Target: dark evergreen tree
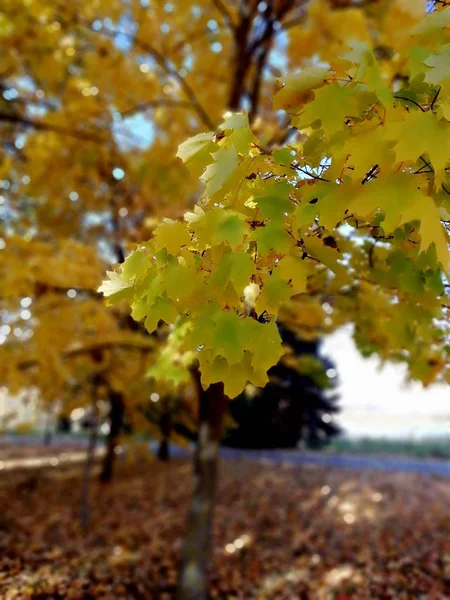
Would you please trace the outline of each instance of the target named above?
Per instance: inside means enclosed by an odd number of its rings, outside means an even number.
[[[279,325],[280,333],[284,343],[291,348],[291,352],[269,371],[270,381],[264,389],[249,387],[230,404],[230,411],[236,426],[229,429],[223,441],[224,445],[241,448],[292,448],[301,446],[313,449],[321,448],[341,430],[332,417],[340,410],[337,405],[338,397],[334,390],[337,382],[336,371],[331,360],[319,356],[320,341],[308,341],[300,339],[286,327]]]

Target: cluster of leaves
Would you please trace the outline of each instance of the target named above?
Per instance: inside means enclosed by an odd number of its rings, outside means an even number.
[[[416,330],[432,331],[433,318],[442,316],[443,277],[449,266],[446,230],[440,222],[448,207],[450,186],[447,173],[450,156],[449,90],[450,72],[446,46],[450,9],[428,15],[412,33],[415,44],[404,57],[406,80],[396,93],[385,83],[379,63],[366,43],[353,42],[351,51],[334,60],[329,67],[311,67],[285,79],[274,104],[292,114],[292,126],[301,132],[300,140],[279,149],[264,147],[252,134],[245,114],[228,114],[216,134],[200,134],[180,146],[178,155],[206,183],[203,195],[193,211],[185,214],[184,221],[166,220],[156,228],[152,240],[136,249],[101,288],[111,303],[125,299],[132,307],[132,316],[153,332],[159,320],[172,324],[184,319],[191,325],[185,336],[184,349],[196,353],[205,386],[220,380],[231,398],[241,391],[248,381],[259,387],[267,382],[267,371],[284,353],[274,322],[287,300],[316,288],[320,295],[324,269],[335,290],[366,283],[378,294],[387,294],[390,303],[406,302],[417,311]]]

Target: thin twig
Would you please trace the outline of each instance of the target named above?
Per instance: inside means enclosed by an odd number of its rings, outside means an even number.
[[[395,95],[394,98],[397,99],[405,101],[405,102],[409,102],[413,104],[419,108],[422,112],[426,112],[427,110],[417,102],[416,101],[406,97]]]

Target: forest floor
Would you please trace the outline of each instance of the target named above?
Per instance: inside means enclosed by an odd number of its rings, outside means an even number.
[[[340,469],[314,465],[272,465],[243,461],[223,462],[215,516],[210,597],[222,599],[338,600],[411,599],[442,600],[450,597],[450,480],[434,476]],[[191,467],[185,460],[175,460],[166,466],[141,457],[136,463],[120,461],[114,482],[105,486],[92,479],[89,527],[84,533],[79,526],[81,473],[79,465],[29,471],[19,470],[0,472],[0,596],[4,600],[34,599],[77,600],[103,599],[172,600],[176,586],[177,566],[191,484]]]

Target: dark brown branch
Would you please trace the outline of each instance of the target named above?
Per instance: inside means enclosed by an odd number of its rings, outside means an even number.
[[[426,109],[417,102],[416,101],[409,98],[397,95],[395,95],[394,98],[396,99],[406,101],[404,102],[409,102],[413,104],[419,108],[422,112],[426,112]]]
[[[299,171],[312,178],[313,179],[326,182],[329,182],[330,180],[323,178],[312,173],[297,165],[291,165],[291,168],[297,171]]]
[[[250,105],[249,118],[251,124],[257,115],[260,102],[261,89],[263,80],[263,71],[270,49],[270,45],[266,43],[266,46],[261,50],[256,64],[252,87],[250,93]]]
[[[98,342],[88,346],[84,346],[66,351],[62,353],[62,358],[71,358],[83,355],[94,354],[99,351],[111,349],[133,350],[141,352],[147,352],[151,350],[153,346],[149,341],[142,341],[142,343],[137,343],[137,341],[112,341]],[[40,361],[37,357],[19,362],[16,367],[20,370],[26,370],[39,365]]]
[[[226,25],[232,29],[234,28],[234,25],[233,20],[231,14],[223,3],[222,0],[212,0],[212,3],[219,12],[220,12],[224,19]]]
[[[139,104],[123,111],[121,113],[122,118],[126,118],[137,114],[143,112],[152,108],[164,107],[165,108],[175,108],[194,109],[192,103],[187,101],[181,101],[162,99],[160,100],[156,99]]]
[[[245,89],[245,82],[248,70],[250,66],[252,57],[248,49],[248,41],[252,26],[252,22],[257,9],[257,1],[251,6],[245,1],[246,10],[243,10],[241,4],[240,17],[240,21],[234,28],[234,58],[234,70],[228,102],[228,108],[233,111],[240,109],[242,99]]]
[[[104,144],[106,140],[96,134],[75,129],[72,129],[44,121],[36,120],[9,113],[0,112],[0,122],[6,122],[33,129],[39,131],[47,131],[72,137],[79,140],[88,141],[98,144]]]
[[[441,90],[441,87],[439,87],[435,94],[435,95],[430,105],[429,110],[431,110],[433,109],[438,98]]]
[[[143,352],[150,351],[153,347],[155,345],[148,340],[138,342],[137,340],[133,341],[120,341],[108,340],[110,341],[98,342],[77,348],[75,348],[68,350],[63,353],[63,358],[70,358],[103,350],[113,349],[132,350]]]

